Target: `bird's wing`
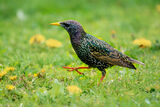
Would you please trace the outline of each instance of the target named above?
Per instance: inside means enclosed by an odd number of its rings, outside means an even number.
[[[130,68],[135,69],[136,69],[132,63],[132,62],[129,57],[123,54],[110,46],[110,45],[103,41],[99,40],[95,40],[94,43],[95,44],[90,44],[90,51],[92,56],[102,61],[103,62],[104,62],[108,63],[112,65],[116,65]]]

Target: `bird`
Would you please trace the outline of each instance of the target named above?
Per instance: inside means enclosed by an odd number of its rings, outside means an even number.
[[[78,70],[80,69],[84,69],[97,68],[100,72],[101,70],[102,75],[98,84],[99,85],[103,80],[106,74],[106,70],[105,69],[109,68],[115,65],[132,69],[136,69],[136,67],[132,64],[135,63],[143,65],[145,64],[128,56],[117,50],[110,45],[106,42],[95,37],[87,33],[86,32],[83,28],[81,24],[79,22],[72,20],[69,20],[60,22],[52,23],[49,24],[53,25],[60,26],[64,28],[68,33],[69,34],[71,43],[74,50],[77,55],[82,62],[88,65],[87,67],[68,67],[66,66],[62,67],[69,70],[67,71],[75,71],[80,74],[84,74]]]

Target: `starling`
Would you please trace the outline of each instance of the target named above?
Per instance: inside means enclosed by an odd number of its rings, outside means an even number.
[[[141,62],[131,58],[126,55],[123,54],[109,45],[109,44],[104,41],[100,40],[93,36],[85,32],[81,24],[76,21],[70,20],[67,21],[54,23],[51,23],[51,25],[63,26],[62,27],[68,32],[70,36],[70,40],[73,47],[73,48],[81,61],[88,65],[88,67],[64,67],[62,68],[69,69],[68,71],[75,71],[79,73],[79,74],[84,74],[78,71],[78,69],[83,69],[96,68],[102,72],[102,76],[99,83],[104,79],[106,73],[105,69],[112,66],[117,65],[122,67],[126,67],[132,69],[136,69],[134,65],[131,63],[135,63],[145,65]]]

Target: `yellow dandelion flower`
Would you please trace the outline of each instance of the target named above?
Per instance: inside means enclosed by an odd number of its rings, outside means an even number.
[[[150,91],[150,87],[146,87],[145,89],[148,93]]]
[[[116,31],[114,30],[111,31],[111,36],[112,38],[116,38]]]
[[[9,78],[10,80],[14,80],[17,79],[17,76],[10,76]]]
[[[12,90],[16,87],[12,85],[7,85],[6,88],[11,91]]]
[[[37,77],[39,75],[36,73],[32,76]]]
[[[5,70],[8,71],[14,71],[16,69],[13,67],[6,67]]]
[[[0,78],[7,74],[7,71],[5,70],[1,72],[0,73]]]
[[[138,45],[139,45],[140,49],[141,48],[151,47],[151,41],[149,40],[143,39],[145,38],[139,38],[141,39],[137,39],[133,41],[133,44]]]
[[[160,5],[159,3],[156,7],[157,11],[160,12]]]
[[[40,34],[35,34],[37,35],[32,36],[29,41],[30,44],[39,43],[43,43],[45,41],[45,37],[44,36]]]
[[[0,72],[0,79],[3,75],[2,72],[1,74]]]
[[[160,84],[159,86],[158,84],[154,86],[155,89],[160,90]]]
[[[45,69],[42,69],[41,72],[44,73],[45,71]]]
[[[62,45],[62,43],[56,40],[52,39],[48,39],[46,42],[46,45],[49,47],[61,47]]]
[[[156,56],[152,56],[153,59],[156,59]]]
[[[72,86],[67,86],[67,91],[68,89],[69,93],[74,94],[78,94],[82,93],[82,90],[78,87],[74,85],[70,85]]]
[[[30,77],[33,75],[30,73],[27,75]]]
[[[113,30],[112,29],[111,34],[116,34],[116,32],[117,31]]]

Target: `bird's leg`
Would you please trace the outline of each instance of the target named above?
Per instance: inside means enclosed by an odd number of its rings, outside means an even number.
[[[75,71],[80,74],[81,74],[85,75],[83,73],[78,71],[78,69],[89,69],[91,67],[65,67],[65,66],[62,68],[69,69],[68,71]]]
[[[104,68],[101,72],[102,72],[102,76],[99,83],[98,82],[98,87],[100,84],[103,80],[106,74],[106,72]]]

